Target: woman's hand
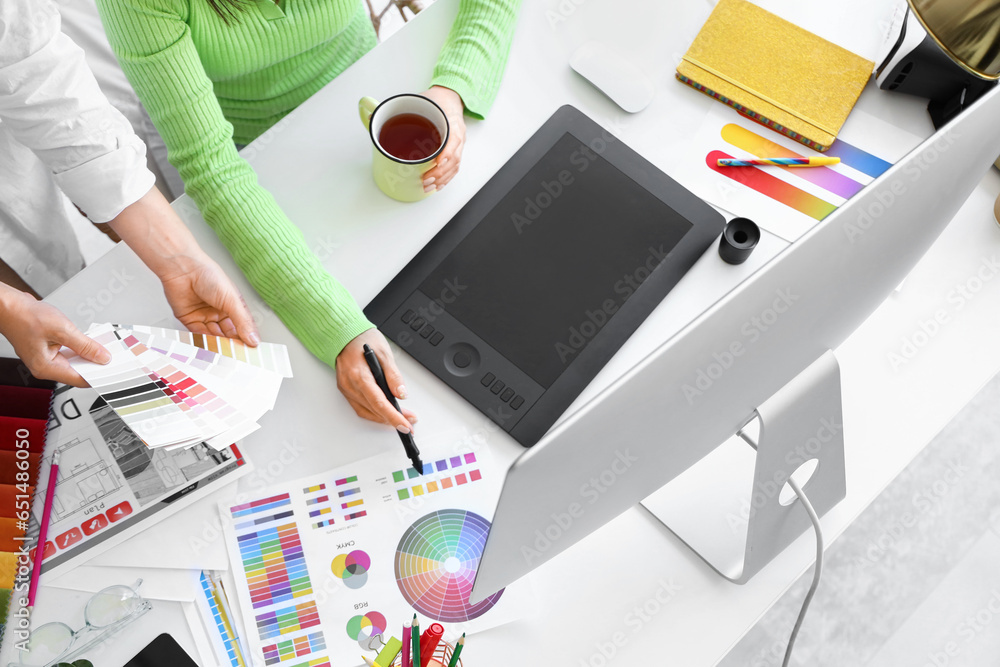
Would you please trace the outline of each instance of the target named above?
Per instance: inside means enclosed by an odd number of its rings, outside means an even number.
[[[0,331],[14,347],[15,352],[36,378],[55,381],[79,387],[89,386],[85,380],[71,367],[67,358],[58,352],[64,346],[72,350],[82,358],[98,364],[107,364],[111,359],[111,355],[104,347],[85,335],[61,312],[53,306],[37,300],[30,295],[0,284]]]
[[[260,341],[258,331],[248,308],[239,291],[216,263],[203,253],[179,261],[176,271],[161,277],[165,295],[176,317],[192,332],[242,339],[247,345],[256,346]]]
[[[429,90],[421,94],[439,105],[446,115],[449,125],[449,138],[443,150],[436,158],[436,165],[423,175],[424,190],[428,192],[443,188],[457,173],[459,169],[464,146],[466,129],[464,119],[464,104],[459,94],[448,88],[433,85]]]
[[[406,399],[406,393],[401,374],[396,366],[391,350],[384,336],[376,329],[370,329],[351,340],[338,356],[336,362],[336,370],[338,387],[358,416],[379,423],[388,423],[403,433],[409,433],[417,421],[416,414],[404,408],[401,413],[395,409],[377,385],[364,357],[364,345],[368,344],[376,354],[384,373],[388,386],[397,399]]]

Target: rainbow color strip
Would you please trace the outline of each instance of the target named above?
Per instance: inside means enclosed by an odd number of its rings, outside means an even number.
[[[743,162],[721,151],[711,151],[705,159],[710,169],[753,190],[816,220],[821,220],[837,209],[836,205],[766,173],[759,169],[750,168],[734,170],[719,166],[719,160]],[[761,158],[804,160],[808,158],[737,124],[729,123],[721,129],[721,138],[729,144]],[[862,190],[866,185],[829,167],[819,167],[804,169],[778,165],[782,169],[843,199],[849,199]],[[824,153],[824,157],[838,158],[842,164],[873,178],[880,176],[892,165],[888,162],[839,139]]]
[[[735,170],[717,166],[718,159],[731,159],[731,156],[721,151],[711,151],[706,158],[706,165],[714,171],[819,221],[834,211],[836,206],[756,168]]]
[[[732,146],[739,148],[759,157],[772,156],[782,158],[807,159],[807,158],[736,124],[728,124],[722,128],[721,138]],[[797,177],[812,183],[847,200],[863,189],[864,185],[830,168],[821,167],[807,170],[796,170],[792,173]],[[842,163],[852,165],[841,158]]]

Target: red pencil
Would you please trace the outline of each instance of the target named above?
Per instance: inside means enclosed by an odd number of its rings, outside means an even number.
[[[40,575],[50,515],[57,481],[59,457],[61,453],[57,449],[53,456],[42,514],[41,524],[35,550],[35,556],[28,597],[28,610],[31,611],[34,605],[38,582]]]

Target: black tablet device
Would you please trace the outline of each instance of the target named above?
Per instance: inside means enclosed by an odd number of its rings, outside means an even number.
[[[578,110],[564,105],[545,123],[365,309],[366,316],[390,338],[525,446],[535,444],[724,229],[724,218]]]

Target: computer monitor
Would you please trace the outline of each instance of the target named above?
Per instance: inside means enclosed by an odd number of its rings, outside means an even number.
[[[550,431],[534,448],[524,453],[509,467],[471,597],[475,602],[503,588],[582,539],[669,482],[727,440],[751,418],[756,408],[828,351],[837,348],[892,292],[930,247],[1000,153],[1000,90],[994,90],[928,139],[861,192],[708,309],[587,404]],[[684,390],[735,341],[744,341],[742,353],[697,396]],[[750,342],[741,335],[741,326],[778,307],[782,312]]]

